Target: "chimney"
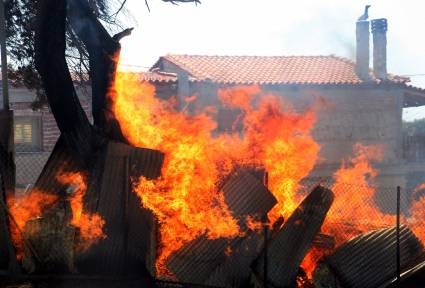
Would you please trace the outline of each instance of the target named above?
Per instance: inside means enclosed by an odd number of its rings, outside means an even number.
[[[356,24],[356,72],[359,78],[363,80],[367,80],[370,79],[369,70],[369,21],[357,21]]]
[[[386,52],[387,40],[386,36],[387,28],[387,19],[384,18],[372,20],[373,46],[373,67],[376,78],[384,80],[387,79],[387,50]]]

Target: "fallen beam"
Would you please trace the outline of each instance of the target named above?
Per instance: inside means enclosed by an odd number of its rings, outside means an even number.
[[[314,239],[321,227],[334,198],[332,191],[318,185],[302,202],[288,219],[276,236],[272,239],[268,245],[268,252],[267,256],[268,270],[267,281],[273,287],[289,287],[294,285],[299,268],[302,261],[312,245]],[[257,259],[253,265],[253,271],[257,279],[257,283],[262,283],[265,276],[263,272],[265,257],[263,252]]]

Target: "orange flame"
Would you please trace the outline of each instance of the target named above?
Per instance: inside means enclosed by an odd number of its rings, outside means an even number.
[[[408,224],[415,234],[422,242],[425,246],[425,227],[424,223],[425,219],[425,194],[413,201],[411,208],[411,214],[408,220]],[[425,182],[416,187],[413,191],[415,197],[420,191],[425,189]]]
[[[356,228],[359,232],[365,232],[373,228],[394,225],[394,215],[386,214],[380,211],[375,202],[375,198],[376,188],[374,182],[377,175],[377,170],[371,166],[371,161],[381,161],[383,156],[381,145],[373,145],[367,146],[357,143],[354,148],[355,157],[350,160],[348,166],[345,162],[340,169],[334,174],[335,182],[331,190],[335,193],[335,200],[328,214],[324,229],[332,229],[331,227],[338,227],[330,223],[347,224],[354,224]],[[342,240],[346,240],[355,235],[344,235]],[[341,236],[341,233],[333,233]],[[346,207],[349,202],[350,208]],[[352,186],[356,186],[354,190]],[[340,242],[336,239],[338,244]]]
[[[375,145],[365,146],[360,143],[354,144],[354,157],[343,163],[339,169],[334,174],[334,178],[335,182],[331,188],[335,195],[335,199],[329,211],[322,227],[322,231],[334,237],[337,246],[357,235],[375,228],[394,225],[395,216],[381,212],[374,201],[376,190],[374,182],[377,175],[377,171],[371,164],[372,161],[381,161],[383,154],[381,145]],[[301,266],[306,270],[310,278],[318,260],[329,251],[321,249],[312,249],[305,258]]]
[[[203,234],[212,239],[222,237],[235,237],[241,233],[236,221],[230,212],[224,200],[223,194],[217,189],[217,183],[237,166],[244,165],[262,166],[269,171],[269,185],[279,202],[278,207],[269,214],[273,221],[281,214],[287,214],[294,210],[298,200],[295,196],[299,181],[309,173],[317,158],[319,146],[309,134],[315,122],[315,114],[312,110],[300,115],[281,99],[272,95],[264,95],[258,86],[240,87],[219,91],[220,100],[226,105],[240,110],[241,114],[238,118],[244,125],[243,135],[238,131],[213,137],[217,124],[209,113],[214,110],[207,106],[204,111],[191,116],[181,111],[176,111],[172,103],[155,98],[155,88],[147,83],[140,83],[134,74],[118,72],[115,79],[115,84],[110,94],[113,99],[115,116],[119,121],[124,134],[133,145],[160,150],[166,154],[161,178],[153,181],[142,177],[134,184],[134,190],[140,198],[143,206],[153,211],[161,225],[160,231],[162,247],[157,263],[157,268],[161,274],[166,270],[164,263],[171,254],[193,239]]]
[[[83,199],[87,189],[84,177],[81,172],[69,172],[67,173],[62,173],[57,176],[57,180],[64,185],[69,185],[74,190],[69,198],[72,212],[72,217],[70,224],[78,228],[80,233],[80,240],[77,246],[77,250],[81,252],[85,251],[92,245],[97,243],[102,239],[106,238],[106,236],[103,232],[103,227],[105,223],[101,216],[95,213],[88,213],[84,211],[83,203]]]
[[[24,231],[25,226],[28,221],[37,217],[41,217],[44,210],[55,203],[58,197],[54,195],[48,194],[34,188],[31,192],[20,197],[8,196],[7,201],[8,208],[11,215],[12,215],[10,228],[11,236],[14,245],[16,249],[16,253],[19,260],[22,256],[23,250],[23,241],[21,232]]]

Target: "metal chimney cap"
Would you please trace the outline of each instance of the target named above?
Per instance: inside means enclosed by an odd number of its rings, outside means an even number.
[[[387,20],[386,18],[383,18],[379,19],[375,19],[371,21],[371,26],[372,33],[379,32],[387,32],[388,28]]]

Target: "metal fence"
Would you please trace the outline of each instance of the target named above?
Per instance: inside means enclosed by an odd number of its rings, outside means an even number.
[[[306,196],[316,185],[321,185],[332,190],[335,195],[335,199],[326,219],[321,232],[322,238],[316,240],[330,253],[340,245],[352,238],[366,232],[387,227],[395,227],[397,223],[397,208],[400,207],[400,224],[411,228],[414,233],[425,235],[425,226],[419,222],[417,211],[412,211],[413,206],[421,197],[425,197],[425,191],[418,190],[414,192],[401,189],[399,199],[397,186],[385,187],[354,183],[336,183],[333,178],[310,179],[303,180],[299,188],[298,194]],[[34,184],[42,170],[51,152],[36,153],[32,152],[21,152],[16,154],[16,183],[19,191],[28,190]],[[189,284],[157,280],[158,287],[213,287],[197,284]],[[421,206],[416,204],[415,209],[425,208],[425,204]]]
[[[51,153],[52,152],[18,152],[15,154],[16,176],[16,185],[18,193],[30,189],[35,183],[41,172]]]

